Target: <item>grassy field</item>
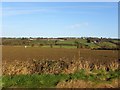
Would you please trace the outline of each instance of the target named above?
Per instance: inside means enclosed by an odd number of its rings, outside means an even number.
[[[29,47],[25,48],[24,46],[4,46],[2,47],[3,61],[3,87],[29,87],[27,88],[34,87],[32,88],[37,87],[41,88],[48,87],[57,87],[61,88],[68,87],[76,87],[83,88],[81,87],[90,88],[88,87],[95,88],[100,87],[98,88],[106,87],[110,88],[111,87],[115,88],[118,87],[118,77],[120,73],[118,69],[118,51],[116,50],[95,50],[87,49],[67,48],[55,48],[45,47],[47,48],[39,47]],[[104,82],[105,84],[103,85],[100,84]],[[89,87],[86,85],[90,83]],[[78,82],[80,84],[77,86]],[[81,84],[85,84],[83,85],[81,86]]]
[[[23,75],[9,76],[4,76],[3,79],[3,86],[5,87],[9,87],[13,88],[16,87],[20,88],[18,87],[34,88],[52,88],[56,87],[61,88],[73,88],[77,87],[81,88],[85,87],[83,88],[96,88],[96,86],[100,86],[101,83],[104,83],[103,87],[106,88],[104,87],[110,88],[114,88],[112,87],[116,88],[118,87],[118,83],[117,78],[120,73],[118,71],[114,72],[112,72],[112,71],[106,74],[104,73],[100,73],[105,71],[102,71],[98,73],[99,75],[90,74],[86,75],[84,70],[81,70],[81,71],[73,73],[74,74],[56,74],[58,75],[52,74],[42,74],[38,75],[38,74],[27,75]],[[74,81],[77,82],[76,84],[72,85]],[[88,80],[89,82],[89,86],[83,84],[88,84]],[[106,80],[106,81],[103,79],[109,79],[110,77],[110,80]],[[116,79],[115,81],[113,80]],[[79,84],[78,82],[79,80]],[[113,83],[114,82],[116,83]],[[81,86],[78,86],[79,85]]]
[[[90,49],[95,48],[100,48],[105,47],[110,48],[114,48],[118,47],[115,45],[120,42],[116,39],[109,39],[111,40],[107,39],[93,38],[84,39],[80,38],[75,38],[71,39],[69,38],[55,39],[57,38],[51,39],[46,38],[48,39],[39,39],[33,38],[33,40],[29,40],[29,38],[4,38],[2,39],[3,45],[7,45],[10,46],[8,45],[16,46],[14,45],[19,46],[26,46],[24,45],[30,46],[35,45],[33,46],[46,47],[50,47],[50,44],[52,44],[54,48],[60,48],[62,46],[64,48],[77,48],[75,47],[78,43],[79,44],[84,48],[92,48]],[[95,44],[95,41],[99,41],[97,42]],[[89,39],[89,43],[88,41]]]

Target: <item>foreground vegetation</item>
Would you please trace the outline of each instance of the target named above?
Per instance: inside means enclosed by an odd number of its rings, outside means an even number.
[[[15,87],[37,88],[55,88],[53,87],[62,88],[77,88],[75,87],[82,88],[98,88],[96,87],[103,88],[118,88],[118,81],[120,73],[119,69],[118,68],[118,63],[117,61],[113,61],[107,64],[97,63],[92,63],[89,61],[81,61],[79,58],[75,60],[70,62],[62,60],[54,61],[56,60],[33,60],[32,62],[26,61],[15,61],[13,62],[14,64],[11,63],[10,66],[8,63],[5,68],[3,64],[3,76],[2,81],[3,87],[7,88],[8,87],[15,88]],[[79,87],[78,85],[79,82]],[[88,85],[89,82],[89,87]],[[104,85],[101,85],[102,84]]]
[[[93,38],[62,38],[58,39],[52,38],[50,39],[46,38],[4,38],[3,41],[2,52],[3,56],[2,69],[3,73],[1,85],[5,88],[9,88],[7,87],[14,88],[20,87],[33,88],[55,88],[53,87],[60,88],[116,88],[118,87],[120,71],[118,67],[119,66],[118,55],[118,46],[119,44],[117,39],[113,39]]]
[[[24,75],[19,75],[7,76],[7,75],[3,77],[3,87],[19,87],[34,88],[44,88],[49,87],[47,88],[54,87],[61,87],[61,82],[65,82],[67,83],[73,80],[84,80],[85,82],[89,82],[90,80],[91,84],[92,85],[88,86],[92,88],[95,87],[101,83],[109,84],[108,88],[112,87],[117,88],[118,86],[117,87],[118,82],[117,82],[113,84],[113,80],[117,80],[119,75],[120,75],[120,71],[112,71],[112,70],[108,72],[107,72],[103,70],[95,71],[90,74],[85,74],[87,73],[83,70],[79,70],[79,71],[72,74],[40,74]],[[65,87],[64,83],[63,85],[62,83],[62,87]],[[98,72],[97,74],[93,74],[96,72]],[[70,87],[69,85],[68,87]],[[84,85],[83,87],[85,87]],[[111,85],[112,84],[114,85]]]

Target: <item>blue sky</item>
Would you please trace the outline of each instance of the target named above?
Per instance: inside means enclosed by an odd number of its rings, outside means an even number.
[[[118,3],[108,2],[104,3],[106,2],[99,3],[91,2],[65,2],[58,3],[60,2],[54,3],[56,2],[44,2],[46,3],[38,2],[35,3],[31,2],[20,2],[12,3],[14,2],[4,3],[6,2],[2,3],[2,8],[3,12],[1,16],[2,16],[3,22],[3,28],[2,35],[8,37],[106,37],[111,38],[118,37]]]

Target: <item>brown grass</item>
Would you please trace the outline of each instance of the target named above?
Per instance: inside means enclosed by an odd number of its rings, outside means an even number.
[[[93,88],[93,84],[94,86],[93,82],[81,80],[72,80],[68,81],[67,82],[65,81],[58,83],[56,87],[59,88]]]
[[[52,74],[56,74],[63,73],[68,74],[73,73],[79,70],[83,69],[87,72],[85,73],[88,74],[92,72],[94,70],[99,70],[101,69],[106,71],[107,73],[111,68],[111,70],[115,71],[114,70],[118,69],[118,63],[116,62],[111,62],[111,64],[102,65],[100,64],[101,65],[94,64],[89,61],[81,62],[83,61],[77,61],[76,63],[76,60],[74,60],[70,62],[69,62],[62,60],[57,60],[59,61],[53,60],[43,60],[39,61],[41,60],[26,61],[22,62],[24,61],[14,60],[16,61],[11,62],[11,64],[10,64],[6,62],[3,63],[3,74],[13,75],[24,74],[31,74],[36,73],[40,74],[41,73]]]
[[[97,83],[89,81],[81,80],[77,80],[63,81],[58,83],[56,87],[57,88],[118,88],[118,80],[116,79],[114,80],[113,80],[111,84],[107,83]]]

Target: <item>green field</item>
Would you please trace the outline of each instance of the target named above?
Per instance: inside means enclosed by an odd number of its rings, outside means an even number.
[[[95,86],[101,84],[101,83],[110,84],[112,83],[114,79],[118,79],[118,77],[120,74],[120,72],[116,71],[115,72],[111,71],[109,73],[105,73],[105,71],[100,71],[99,69],[99,73],[97,75],[93,74],[90,74],[86,75],[84,70],[81,70],[81,71],[73,73],[74,74],[56,74],[58,75],[52,74],[43,74],[37,75],[39,74],[26,75],[22,75],[8,76],[4,76],[3,79],[3,87],[13,87],[11,88],[16,87],[20,88],[18,87],[35,88],[53,88],[57,86],[57,84],[63,82],[63,81],[68,82],[72,80],[78,80],[91,81],[92,83],[92,85],[88,87],[96,88],[95,87]],[[115,88],[118,85],[114,85]],[[106,80],[108,81],[105,81]]]
[[[108,39],[92,38],[88,38],[84,39],[80,38],[75,38],[71,39],[69,38],[55,39],[57,38],[53,39],[39,39],[33,38],[33,40],[31,40],[28,38],[15,38],[17,39],[11,38],[3,38],[2,43],[3,41],[3,45],[7,45],[10,46],[8,45],[15,46],[26,46],[24,45],[35,47],[33,46],[41,47],[45,47],[60,48],[78,48],[77,46],[79,46],[79,48],[90,48],[90,49],[97,48],[104,48],[102,47],[107,48],[112,48],[110,49],[114,48],[116,48],[119,46],[117,45],[119,42],[119,40],[115,39]]]

